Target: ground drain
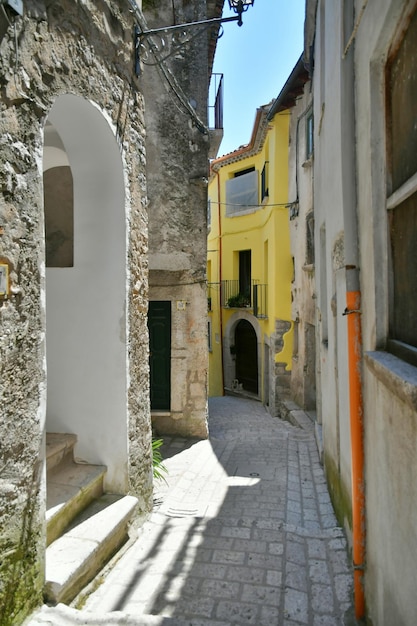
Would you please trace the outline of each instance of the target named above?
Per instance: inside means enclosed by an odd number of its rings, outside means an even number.
[[[180,509],[170,507],[165,513],[166,516],[173,517],[181,518],[192,517],[197,517],[200,510],[196,509],[188,509],[178,508]]]

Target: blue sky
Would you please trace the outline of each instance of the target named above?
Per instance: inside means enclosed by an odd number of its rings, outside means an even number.
[[[243,25],[239,28],[235,22],[223,24],[225,34],[218,40],[213,71],[224,74],[224,134],[218,156],[228,153],[249,142],[251,136],[257,108],[277,97],[303,50],[303,37],[305,0],[255,0],[254,5],[243,14]],[[224,17],[232,15],[225,0]]]

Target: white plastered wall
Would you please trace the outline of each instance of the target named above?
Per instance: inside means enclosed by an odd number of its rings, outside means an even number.
[[[91,103],[72,95],[58,97],[51,110],[47,120],[56,130],[65,148],[66,155],[58,148],[45,146],[44,169],[69,163],[72,171],[74,188],[74,268],[47,268],[46,275],[47,414],[47,432],[71,432],[77,435],[76,457],[91,463],[104,464],[108,467],[105,489],[121,493],[127,490],[127,457],[128,453],[126,311],[126,222],[124,182],[121,154],[113,131],[102,113]]]

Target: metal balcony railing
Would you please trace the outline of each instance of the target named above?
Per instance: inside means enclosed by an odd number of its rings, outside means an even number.
[[[267,318],[267,284],[260,284],[258,283],[253,285],[253,312],[255,317],[260,318]]]
[[[260,284],[258,280],[252,279],[250,293],[241,293],[239,280],[227,280],[221,281],[221,286],[220,301],[222,307],[233,308],[252,308],[255,316],[259,318],[267,318],[267,284]]]
[[[209,126],[210,129],[223,129],[223,74],[219,73],[212,73],[209,94],[208,110]]]

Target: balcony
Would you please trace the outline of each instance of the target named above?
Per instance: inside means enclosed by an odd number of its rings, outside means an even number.
[[[250,293],[240,293],[239,286],[239,280],[225,280],[221,282],[221,306],[227,308],[249,308],[253,310],[253,315],[258,318],[267,318],[267,284],[260,284],[258,280],[252,279]]]
[[[213,159],[216,158],[223,136],[223,74],[217,73],[212,73],[209,91],[208,113],[209,135],[210,144],[209,151],[209,159]]]

